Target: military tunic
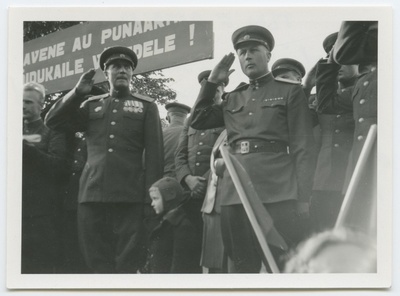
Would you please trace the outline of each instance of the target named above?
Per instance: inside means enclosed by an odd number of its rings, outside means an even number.
[[[342,191],[344,181],[346,174],[346,170],[352,145],[354,130],[354,125],[352,100],[353,86],[341,89],[338,88],[337,74],[341,65],[333,64],[329,64],[320,62],[318,65],[317,76],[317,95],[318,105],[317,110],[322,132],[322,142],[317,164],[314,182],[314,190],[335,191]]]
[[[149,98],[136,94],[127,94],[121,97],[108,94],[97,96],[86,100],[76,95],[74,89],[62,99],[56,102],[47,115],[46,122],[48,126],[57,130],[76,131],[84,131],[87,145],[87,160],[80,181],[78,213],[78,233],[82,252],[89,268],[96,273],[134,273],[140,266],[143,255],[143,203],[151,201],[146,190],[163,175],[163,146],[161,126],[157,106]]]
[[[122,98],[113,97],[108,94],[90,98],[81,104],[75,94],[70,92],[63,99],[56,102],[46,117],[46,124],[56,130],[73,130],[86,132],[88,155],[87,162],[83,170],[80,185],[79,202],[130,202],[144,202],[147,189],[162,176],[163,164],[163,147],[161,125],[156,104],[151,102],[139,95],[129,95]],[[143,152],[145,166],[143,166]]]
[[[212,148],[216,140],[224,128],[215,128],[204,130],[197,130],[189,126],[189,122],[187,121],[180,136],[178,146],[176,150],[175,161],[176,173],[178,181],[181,185],[185,186],[184,179],[187,175],[200,176],[207,178],[210,168],[210,160]]]
[[[299,85],[276,81],[270,73],[250,84],[244,84],[227,94],[221,106],[211,104],[217,85],[207,81],[201,91],[194,110],[192,122],[192,128],[205,129],[226,126],[229,144],[233,146],[242,140],[254,139],[268,142],[273,146],[279,144],[279,152],[263,152],[243,154],[238,153],[236,156],[248,173],[263,203],[271,203],[289,200],[296,200],[308,202],[311,196],[312,180],[315,165],[314,144],[311,119],[306,98],[303,91]],[[221,205],[240,204],[240,200],[233,185],[229,187],[229,178],[222,178],[226,183],[227,192],[221,199]],[[282,146],[288,149],[280,149]]]
[[[183,129],[183,125],[179,124],[171,124],[163,130],[164,150],[164,177],[171,177],[176,178],[175,155],[179,140],[181,133]]]

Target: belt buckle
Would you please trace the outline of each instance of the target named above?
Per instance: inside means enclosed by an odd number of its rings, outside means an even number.
[[[240,144],[240,153],[242,154],[246,154],[250,152],[250,145],[249,141],[242,141]]]

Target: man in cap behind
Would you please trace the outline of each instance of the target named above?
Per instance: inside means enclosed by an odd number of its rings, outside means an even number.
[[[291,83],[301,84],[302,80],[305,75],[305,69],[303,65],[298,61],[294,59],[288,58],[284,58],[276,61],[272,66],[271,71],[273,76],[277,81],[281,81]]]
[[[169,125],[163,130],[164,148],[164,176],[176,178],[175,163],[175,153],[177,148],[180,135],[183,129],[184,123],[190,110],[189,106],[176,102],[167,103],[165,107],[167,111],[167,118]]]
[[[180,183],[184,188],[187,201],[184,206],[189,218],[196,227],[198,238],[198,244],[201,245],[203,222],[201,210],[207,187],[210,170],[210,159],[212,148],[216,140],[224,127],[201,130],[196,130],[190,126],[190,116],[184,127],[179,139],[179,143],[176,151],[175,162],[177,178]],[[224,83],[218,86],[214,99],[215,104],[220,104],[222,96],[224,92],[224,88],[229,82],[228,78]],[[211,73],[210,69],[202,72],[198,76],[198,82],[203,85]],[[197,254],[200,262],[200,252]],[[217,259],[223,259],[222,257]]]
[[[128,48],[119,46],[106,49],[101,55],[99,63],[110,85],[110,93],[85,99],[92,89],[95,70],[92,69],[82,75],[75,88],[53,106],[46,118],[46,123],[49,127],[59,130],[85,131],[87,143],[87,161],[81,176],[78,203],[78,226],[81,248],[87,264],[94,273],[136,273],[143,258],[142,234],[143,206],[151,202],[147,192],[150,186],[163,175],[163,148],[161,124],[157,107],[151,98],[142,95],[130,93],[130,85],[137,62],[136,54]]]
[[[315,176],[314,179],[313,196],[311,206],[311,216],[314,230],[318,232],[334,227],[343,199],[343,195],[342,191],[345,180],[347,166],[352,145],[352,141],[354,130],[354,125],[352,101],[352,95],[355,82],[358,76],[358,70],[356,65],[339,65],[335,63],[329,62],[329,54],[336,40],[338,33],[334,33],[327,36],[323,43],[324,50],[328,54],[326,58],[320,60],[317,64],[316,80],[317,98],[317,107],[318,119],[321,130],[321,148],[319,152]]]
[[[192,128],[207,129],[226,125],[228,140],[231,151],[247,172],[261,201],[274,220],[275,227],[282,235],[289,246],[295,245],[305,234],[300,222],[308,217],[314,165],[312,124],[306,98],[300,85],[275,80],[269,71],[268,66],[274,45],[274,38],[267,29],[257,26],[248,26],[236,30],[232,37],[234,47],[238,55],[242,70],[250,80],[249,84],[243,83],[231,92],[226,94],[221,106],[214,104],[212,99],[219,84],[224,82],[232,71],[230,68],[234,60],[233,52],[227,55],[215,66],[209,78],[201,90],[193,111]],[[225,187],[221,199],[221,223],[224,245],[229,257],[233,260],[236,272],[247,273],[256,273],[260,271],[262,255],[248,218],[228,172],[224,170],[220,186]],[[284,262],[277,261],[282,253],[277,248],[271,247],[279,266]]]

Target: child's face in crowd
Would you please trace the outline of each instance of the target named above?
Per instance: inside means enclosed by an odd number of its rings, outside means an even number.
[[[154,187],[151,187],[149,191],[150,196],[152,201],[151,204],[151,205],[156,213],[157,214],[159,214],[163,212],[164,210],[163,200],[162,199],[161,194],[158,188]]]

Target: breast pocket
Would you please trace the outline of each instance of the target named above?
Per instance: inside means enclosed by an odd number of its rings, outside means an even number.
[[[143,113],[125,112],[123,115],[123,127],[127,132],[132,133],[142,133],[143,129],[144,117]]]

